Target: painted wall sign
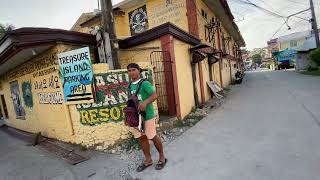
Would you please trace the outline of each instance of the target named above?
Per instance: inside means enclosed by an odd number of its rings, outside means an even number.
[[[146,9],[146,5],[145,5],[141,7],[136,9],[136,10],[129,12],[129,20],[131,35],[133,35],[141,33],[147,30],[148,28],[148,18]]]
[[[4,80],[16,79],[27,74],[33,74],[33,77],[37,77],[43,75],[49,74],[55,72],[56,72],[56,70],[55,66],[58,65],[56,53],[51,53],[53,54],[47,54],[41,57],[35,61],[29,62],[24,64],[18,68],[14,70],[9,72]],[[36,71],[40,71],[41,72],[36,72]]]
[[[89,48],[85,46],[85,48],[78,49],[58,54],[58,59],[60,67],[60,77],[62,81],[62,85],[64,94],[64,101],[68,104],[76,104],[88,102],[93,102],[93,97],[91,84],[93,78],[92,67]]]
[[[150,8],[149,13],[148,19],[150,24],[150,26],[154,27],[167,22],[171,22],[175,24],[179,24],[182,20],[182,17],[185,16],[183,9],[185,9],[186,6],[185,1],[175,0],[167,0],[167,1]]]
[[[17,120],[18,119],[25,119],[25,111],[22,105],[21,99],[20,97],[20,93],[18,81],[12,81],[14,82],[10,82],[11,97],[12,99],[15,112]]]
[[[130,82],[128,74],[126,70],[118,70],[114,71],[110,71],[106,73],[94,75],[96,91],[96,103],[86,104],[80,104],[76,106],[80,114],[80,122],[84,125],[91,125],[91,126],[99,124],[113,121],[114,122],[121,122],[124,118],[123,110],[126,106],[126,102],[128,98],[128,90],[127,88]],[[143,78],[148,79],[153,84],[153,76],[151,70],[146,70],[141,73]]]
[[[31,81],[25,81],[27,82],[23,82],[22,85],[22,91],[24,103],[26,107],[31,108],[33,107],[33,101],[32,88]]]
[[[276,56],[278,61],[280,62],[287,61],[293,61],[297,53],[297,51],[293,49],[290,49],[286,50],[278,52],[277,56]]]
[[[62,104],[63,102],[63,97],[62,92],[58,91],[59,92],[46,92],[38,93],[39,103],[42,104],[53,104],[51,105],[58,104]]]
[[[59,77],[57,76],[51,75],[51,76],[41,79],[37,80],[33,82],[34,88],[36,90],[53,89],[59,89],[60,87]]]
[[[57,71],[56,67],[49,67],[51,68],[47,68],[43,70],[37,71],[39,72],[34,72],[33,75],[33,77],[39,77],[47,75],[53,73]]]

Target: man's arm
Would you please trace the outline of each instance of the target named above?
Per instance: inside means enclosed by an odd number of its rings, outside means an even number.
[[[146,106],[149,104],[154,102],[158,97],[157,93],[155,92],[151,94],[149,98],[144,101],[140,104],[139,103],[138,110],[141,111],[145,111]]]

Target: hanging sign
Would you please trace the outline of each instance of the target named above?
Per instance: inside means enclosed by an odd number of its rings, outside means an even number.
[[[88,103],[93,102],[92,84],[93,76],[92,67],[89,48],[85,46],[85,48],[78,49],[58,54],[58,59],[60,67],[60,77],[62,82],[64,95],[64,101],[68,104],[77,104]]]

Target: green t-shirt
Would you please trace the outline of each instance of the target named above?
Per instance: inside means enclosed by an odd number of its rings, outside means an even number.
[[[137,96],[138,96],[139,103],[141,103],[147,99],[154,93],[156,92],[154,87],[149,81],[146,81],[142,82],[140,89]],[[147,105],[145,110],[146,112],[146,116],[144,120],[146,121],[149,120],[153,119],[155,117],[154,106],[153,108],[153,103],[151,103]],[[132,95],[134,95],[136,92],[138,88],[140,80],[136,82],[132,82],[130,86],[130,90]]]

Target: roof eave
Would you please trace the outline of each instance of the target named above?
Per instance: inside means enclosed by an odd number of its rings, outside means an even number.
[[[200,44],[201,40],[195,37],[176,26],[169,22],[153,28],[144,32],[128,38],[119,41],[119,47],[122,49],[126,49],[145,43],[156,39],[161,37],[162,36],[169,34],[171,35],[177,39],[189,44],[194,45]]]
[[[0,40],[0,48],[8,39],[12,40],[4,47],[0,51],[0,64],[1,64],[9,60],[13,56],[21,50],[27,48],[40,46],[47,45],[52,45],[58,43],[56,42],[61,42],[77,44],[89,45],[96,46],[96,41],[95,36],[88,34],[80,33],[57,29],[41,28],[19,28],[21,29],[14,30],[5,34]]]

